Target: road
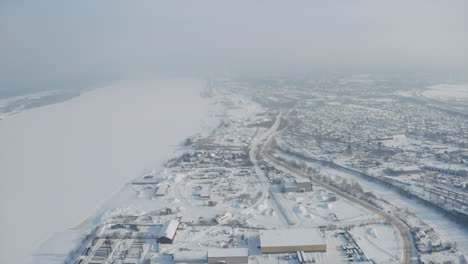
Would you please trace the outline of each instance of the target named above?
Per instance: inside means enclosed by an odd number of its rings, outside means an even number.
[[[309,176],[304,174],[303,172],[292,168],[283,162],[276,159],[266,154],[264,150],[265,145],[268,145],[282,131],[277,131],[281,119],[282,113],[280,113],[276,118],[275,122],[271,128],[264,134],[257,138],[252,142],[249,154],[251,160],[253,164],[258,177],[262,186],[262,197],[245,211],[247,212],[263,202],[266,198],[268,193],[270,193],[270,183],[263,170],[261,170],[258,162],[258,158],[264,159],[269,161],[279,168],[302,177],[310,178]],[[399,233],[403,244],[403,259],[402,263],[409,264],[418,263],[417,254],[412,235],[408,227],[400,220],[394,216],[378,208],[341,191],[341,190],[320,182],[314,179],[311,179],[313,183],[335,193],[340,196],[369,210],[382,217],[392,224]],[[295,225],[296,223],[289,218],[288,225]],[[274,208],[277,210],[281,210],[281,208]],[[265,140],[264,144],[260,143]]]
[[[261,151],[266,143],[270,142],[279,126],[282,114],[283,113],[279,113],[276,118],[275,123],[270,128],[267,132],[256,138],[252,142],[250,147],[249,156],[250,160],[254,166],[255,172],[258,178],[261,185],[261,189],[262,193],[261,197],[253,204],[246,209],[245,213],[251,212],[253,210],[265,200],[268,196],[270,192],[270,184],[269,180],[266,176],[264,171],[260,167],[258,161],[257,156]],[[263,145],[262,142],[266,142]]]
[[[383,211],[378,208],[367,203],[336,188],[318,181],[312,178],[310,179],[314,184],[334,193],[371,211],[385,219],[394,226],[399,233],[402,239],[403,247],[403,259],[402,263],[409,264],[417,263],[417,254],[413,239],[410,231],[408,227],[400,220],[394,216],[387,213],[388,212]],[[270,162],[276,166],[276,167],[288,172],[302,177],[309,178],[309,176],[298,170],[293,168],[287,164],[270,156],[263,152],[259,154],[266,160]]]
[[[261,142],[269,142],[275,133],[279,126],[282,114],[283,113],[279,113],[276,118],[275,122],[269,130],[253,139],[250,146],[249,156],[252,163],[254,167],[256,174],[259,178],[259,181],[261,185],[261,190],[262,194],[260,198],[253,204],[240,213],[244,215],[255,210],[255,208],[259,205],[268,197],[270,190],[270,185],[269,181],[264,172],[260,167],[258,163],[257,154],[262,151],[259,150],[265,145]],[[184,241],[175,243],[170,246],[165,248],[160,251],[166,253],[173,253],[177,249],[181,247],[190,242],[198,240],[213,230],[217,228],[217,226],[212,226],[200,232],[196,235]]]
[[[258,157],[259,153],[263,152],[265,147],[269,145],[271,142],[282,130],[278,131],[278,128],[281,121],[282,113],[279,113],[276,118],[275,122],[267,132],[260,137],[253,140],[251,146],[249,154],[250,159],[254,167],[256,174],[259,179],[262,186],[262,195],[253,205],[248,208],[254,210],[254,208],[262,203],[268,196],[271,198],[273,207],[282,220],[285,225],[292,226],[297,226],[301,221],[288,205],[282,201],[282,197],[280,197],[281,194],[276,193],[272,192],[270,182],[265,173],[260,167],[258,163]],[[247,210],[248,212],[252,210]]]

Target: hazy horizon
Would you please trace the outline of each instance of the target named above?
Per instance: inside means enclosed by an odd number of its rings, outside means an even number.
[[[0,239],[0,262],[33,264],[94,263],[299,263],[467,263],[468,249],[468,0],[411,0],[297,1],[149,0],[74,0],[0,0],[0,190],[0,225],[7,228]]]
[[[0,51],[0,91],[26,90],[91,86],[97,83],[112,80],[130,78],[136,79],[170,75],[203,76],[211,73],[233,72],[237,73],[268,72],[290,73],[332,69],[446,69],[468,72],[468,14],[468,1],[406,1],[378,2],[366,0],[349,2],[321,2],[299,1],[292,3],[273,1],[248,2],[204,1],[189,2],[141,1],[137,2],[115,1],[84,1],[69,3],[51,0],[37,2],[31,1],[1,1],[0,6],[0,33],[2,40]]]

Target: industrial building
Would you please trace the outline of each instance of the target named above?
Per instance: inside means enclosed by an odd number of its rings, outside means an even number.
[[[310,180],[309,179],[301,178],[295,178],[292,180],[283,180],[283,182],[281,188],[282,192],[301,192],[312,191],[312,184]]]
[[[248,249],[246,248],[231,248],[227,249],[209,249],[208,252],[208,264],[248,264],[248,260],[249,258],[248,253]]]
[[[394,176],[408,175],[417,174],[421,172],[421,170],[416,166],[402,166],[404,167],[389,168],[385,169],[385,172],[387,175]]]
[[[169,187],[168,185],[164,183],[160,183],[160,185],[159,183],[155,192],[155,196],[165,196],[167,193],[167,191]]]
[[[195,263],[206,264],[207,262],[207,251],[178,251],[173,254],[173,259],[174,263],[182,263],[180,264]]]
[[[313,252],[326,252],[326,244],[322,234],[319,229],[313,228],[302,228],[300,229],[292,229],[270,230],[261,231],[260,238],[261,249],[262,253],[293,253],[298,251]]]
[[[424,170],[440,172],[441,173],[453,175],[458,176],[464,176],[468,175],[467,171],[463,170],[457,170],[441,168],[430,166],[423,166]]]
[[[159,235],[158,242],[162,244],[172,244],[176,234],[180,222],[176,220],[170,220],[165,223],[162,227],[159,233]]]

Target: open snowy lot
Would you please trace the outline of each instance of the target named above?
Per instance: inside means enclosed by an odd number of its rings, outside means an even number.
[[[115,193],[129,180],[141,175],[144,169],[158,167],[174,150],[176,145],[180,143],[187,137],[201,129],[201,120],[208,112],[210,105],[208,101],[199,96],[205,82],[194,80],[167,80],[163,81],[133,81],[121,82],[109,87],[94,90],[74,99],[61,103],[28,110],[0,121],[0,173],[2,180],[0,187],[0,209],[2,213],[0,223],[4,228],[0,241],[0,263],[32,263],[35,251],[44,241],[49,240],[45,247],[58,248],[53,246],[56,240],[64,248],[55,254],[65,254],[74,243],[75,231],[62,232],[79,224],[92,215]]]
[[[439,84],[441,85],[436,85],[428,87],[428,90],[424,91],[423,94],[426,97],[433,99],[447,102],[458,103],[464,103],[464,104],[468,103],[468,84]]]
[[[359,245],[369,257],[378,263],[401,263],[401,243],[396,243],[401,239],[393,228],[389,225],[375,224],[377,225],[360,226],[353,228],[350,232],[356,240]]]

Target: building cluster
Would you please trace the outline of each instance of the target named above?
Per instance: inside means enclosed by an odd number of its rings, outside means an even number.
[[[427,200],[450,211],[455,210],[464,212],[468,217],[468,205],[462,201],[454,207],[452,203],[444,203],[449,197],[441,202],[433,200],[437,198],[427,196],[427,188],[434,188],[440,186],[448,186],[455,192],[462,194],[468,192],[468,164],[466,158],[468,142],[468,124],[462,116],[431,107],[421,103],[396,96],[381,96],[373,95],[363,98],[348,96],[342,97],[328,94],[328,97],[309,96],[302,99],[295,110],[289,114],[289,126],[277,142],[279,149],[285,152],[298,154],[311,159],[329,163],[362,173]]]
[[[394,92],[387,84],[370,81],[364,75],[349,79],[324,79],[313,83],[307,80],[291,81],[284,80],[238,81],[224,80],[210,81],[205,96],[217,96],[224,109],[217,114],[222,122],[207,135],[198,134],[186,140],[180,155],[168,161],[162,171],[146,173],[131,183],[128,192],[134,194],[129,203],[121,204],[104,215],[102,223],[78,251],[78,263],[86,264],[197,263],[213,264],[282,263],[379,263],[369,257],[362,243],[378,244],[383,255],[397,248],[400,242],[394,231],[382,237],[356,237],[353,232],[358,227],[389,228],[379,215],[342,197],[336,189],[325,190],[317,181],[313,185],[310,177],[320,172],[304,170],[308,175],[301,177],[261,156],[269,151],[278,156],[303,157],[314,162],[367,176],[418,195],[434,197],[463,213],[467,197],[458,194],[466,180],[466,133],[468,126],[460,117],[397,97],[377,98],[372,87],[377,86],[387,93]],[[418,247],[429,247],[426,241],[439,241],[429,229],[418,232]],[[356,90],[362,98],[356,99],[345,87],[362,87]],[[384,263],[400,263],[399,249],[390,260]],[[363,191],[361,186],[348,184],[350,192],[357,190]],[[283,159],[295,168],[302,169],[301,164]],[[279,123],[277,131],[269,132],[273,125]]]

